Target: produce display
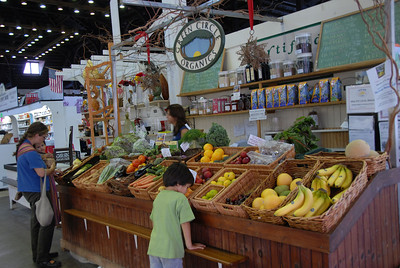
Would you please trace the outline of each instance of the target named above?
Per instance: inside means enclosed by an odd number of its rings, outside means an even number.
[[[239,156],[237,158],[230,162],[232,164],[248,164],[250,161],[250,159],[247,153],[248,152],[242,151],[244,152],[241,152]],[[255,152],[259,153],[259,152],[257,149]]]
[[[208,191],[205,195],[201,197],[203,199],[210,200],[214,198],[215,196],[219,191],[216,189],[211,189],[213,190]]]
[[[236,175],[234,172],[230,171],[231,172],[225,172],[223,175],[223,176],[218,177],[217,180],[215,180],[211,181],[211,184],[214,185],[220,185],[226,187],[228,187],[232,183],[236,181]]]
[[[196,177],[195,182],[197,184],[203,184],[209,180],[214,174],[210,168],[208,167],[205,167],[201,168]],[[200,176],[199,174],[200,172]]]
[[[226,202],[226,204],[235,205],[239,205],[243,203],[250,195],[250,193],[246,194],[241,194],[236,196],[238,197],[234,198],[226,198],[225,204]]]
[[[200,160],[200,162],[204,163],[213,162],[221,162],[226,160],[229,156],[225,154],[224,150],[221,148],[214,149],[213,145],[209,143],[208,143],[203,146],[204,151]]]

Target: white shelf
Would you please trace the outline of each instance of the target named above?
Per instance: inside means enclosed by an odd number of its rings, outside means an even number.
[[[51,113],[44,115],[34,116],[35,120],[37,118],[47,117],[53,115]]]
[[[313,133],[323,133],[340,132],[348,132],[348,129],[315,129],[317,130],[312,130]],[[272,131],[266,132],[263,134],[268,135],[274,135],[280,133],[285,130],[281,130],[283,131]]]
[[[155,100],[157,101],[153,101],[149,102],[149,107],[151,106],[155,106],[159,107],[164,106],[168,106],[169,104],[169,100]],[[143,108],[147,106],[143,103],[139,103],[141,104],[134,105],[130,105],[130,107],[136,108],[135,107],[139,108]]]
[[[30,126],[28,125],[26,126],[18,126],[18,128],[28,128]]]
[[[30,120],[30,118],[27,118],[23,119],[17,119],[17,121],[23,121]]]

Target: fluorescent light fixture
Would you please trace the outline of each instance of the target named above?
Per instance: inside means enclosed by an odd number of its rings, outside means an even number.
[[[56,47],[59,47],[61,45],[58,43],[57,42]]]
[[[90,15],[93,15],[91,16],[95,15],[95,12],[90,12]]]
[[[50,51],[45,51],[45,54],[48,54],[49,52]]]
[[[4,28],[6,26],[4,24],[0,24],[0,28]]]
[[[22,5],[27,5],[27,2],[26,1],[22,1],[21,4]]]
[[[48,51],[52,51],[54,49],[50,48],[49,47]]]
[[[107,13],[106,12],[105,17],[109,18],[107,17],[109,17],[111,16]]]
[[[46,55],[44,54],[46,53],[41,53],[42,56]]]
[[[22,48],[21,51],[25,51],[25,48]]]
[[[47,32],[50,33],[53,31],[51,29],[47,29]]]
[[[15,34],[13,32],[9,32],[9,35],[12,36]]]
[[[14,55],[11,57],[15,59],[17,57]]]
[[[73,34],[78,35],[79,35],[79,32],[76,32]]]
[[[5,56],[1,54],[0,57],[4,57]]]
[[[23,28],[20,26],[16,26],[17,31],[18,30],[21,30]]]
[[[42,4],[41,3],[40,8],[44,9],[45,7],[46,9],[46,5]]]
[[[6,49],[5,51],[6,53],[10,52],[10,50]]]
[[[29,37],[29,34],[24,34],[24,37]]]
[[[126,7],[122,4],[120,4],[119,8],[123,9],[124,8]]]
[[[62,7],[58,7],[58,11],[63,11],[63,8]]]
[[[31,47],[33,45],[31,44],[27,44],[28,47]]]
[[[35,59],[39,59],[41,56],[37,57],[35,57]]]
[[[69,41],[69,38],[65,38],[65,41]]]
[[[69,38],[71,38],[71,39],[75,37],[72,35],[70,35]]]
[[[37,42],[33,41],[32,40],[31,44],[35,44]]]
[[[1,0],[1,2],[7,2],[7,0]]]
[[[34,41],[39,41],[39,39],[37,38],[35,38]]]
[[[23,51],[18,51],[19,54],[23,53],[21,52]]]
[[[92,0],[88,0],[89,5],[90,4],[93,4],[95,2]]]
[[[77,14],[81,12],[77,9],[75,9],[74,12],[75,13]]]
[[[33,27],[35,28],[32,28],[32,31],[37,31],[37,28]]]
[[[63,44],[66,42],[62,41],[59,43]]]
[[[25,55],[24,59],[28,59],[27,55],[26,57]]]
[[[51,47],[54,49],[57,47],[55,46]]]
[[[43,36],[42,35],[38,35],[38,38],[43,38]]]
[[[67,33],[65,31],[61,31],[62,35],[63,34]]]

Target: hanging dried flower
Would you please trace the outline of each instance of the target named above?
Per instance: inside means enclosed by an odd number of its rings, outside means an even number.
[[[253,39],[252,35],[250,37],[245,45],[241,46],[239,52],[238,50],[237,55],[239,55],[239,60],[241,61],[240,65],[245,65],[250,64],[256,69],[260,68],[259,67],[261,62],[265,62],[269,57],[267,53],[265,52],[265,48],[266,44],[261,44],[257,45],[257,39]]]

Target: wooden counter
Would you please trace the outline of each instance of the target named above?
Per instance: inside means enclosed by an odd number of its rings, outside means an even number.
[[[236,266],[240,267],[391,267],[397,267],[400,263],[399,202],[398,184],[400,180],[400,168],[379,172],[369,183],[364,191],[332,233],[324,234],[244,219],[211,213],[195,212],[196,219],[192,224],[192,236],[194,241],[248,257],[246,262]],[[147,252],[148,240],[137,236],[136,242],[134,236],[94,222],[86,221],[65,213],[65,209],[77,209],[101,216],[111,218],[145,227],[151,228],[150,214],[153,202],[138,199],[88,191],[65,186],[59,186],[62,213],[63,235],[61,246],[89,259],[93,262],[104,267],[149,267]],[[217,267],[216,263],[186,253],[184,263],[186,267]]]

